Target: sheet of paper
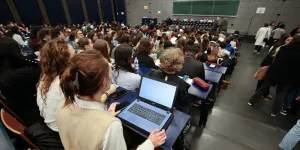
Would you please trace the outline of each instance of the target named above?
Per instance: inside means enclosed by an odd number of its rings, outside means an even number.
[[[158,66],[160,65],[160,60],[158,59],[155,60],[155,65]]]
[[[266,7],[258,7],[256,13],[257,14],[264,14],[266,9]]]
[[[188,78],[184,81],[187,83],[191,85],[193,82],[193,80],[189,78]],[[177,76],[182,79],[184,77],[181,76]]]
[[[186,84],[187,83],[191,85],[193,82],[193,80],[189,78],[186,80]]]

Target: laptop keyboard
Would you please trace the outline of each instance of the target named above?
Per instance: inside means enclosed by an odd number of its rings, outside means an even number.
[[[160,125],[165,118],[166,116],[162,114],[156,112],[152,110],[138,104],[134,104],[128,111],[141,117],[154,123],[158,125]]]

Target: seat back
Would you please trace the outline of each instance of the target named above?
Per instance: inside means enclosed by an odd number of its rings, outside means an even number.
[[[1,107],[8,112],[15,118],[19,121],[25,126],[26,125],[24,121],[16,114],[6,105],[6,100],[4,96],[0,93],[0,109]]]
[[[141,76],[146,74],[150,72],[152,69],[144,66],[142,66],[140,64],[138,72],[140,76],[141,74]]]
[[[21,123],[15,118],[3,109],[1,109],[1,119],[5,127],[8,129],[12,132],[20,136],[30,145],[35,149],[38,150],[40,149],[34,144],[33,143],[30,139],[25,136],[24,132],[25,126]]]

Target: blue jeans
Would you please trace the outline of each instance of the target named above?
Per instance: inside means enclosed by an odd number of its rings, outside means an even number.
[[[284,104],[283,107],[285,110],[288,109],[293,100],[299,96],[300,96],[300,91],[298,90],[293,89],[289,89],[289,90],[284,100]]]
[[[298,120],[296,124],[285,136],[279,145],[282,149],[287,150],[292,150],[296,144],[297,144],[300,139],[300,120]]]

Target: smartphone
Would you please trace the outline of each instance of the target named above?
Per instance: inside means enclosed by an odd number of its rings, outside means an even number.
[[[182,79],[184,80],[184,81],[188,79],[188,76],[186,75],[184,75]]]
[[[121,111],[129,105],[130,104],[126,101],[122,103],[117,105],[116,106],[115,112],[119,111],[120,109]]]
[[[128,93],[126,90],[122,90],[118,92],[117,92],[112,95],[112,98],[116,100],[119,99],[124,96]]]

